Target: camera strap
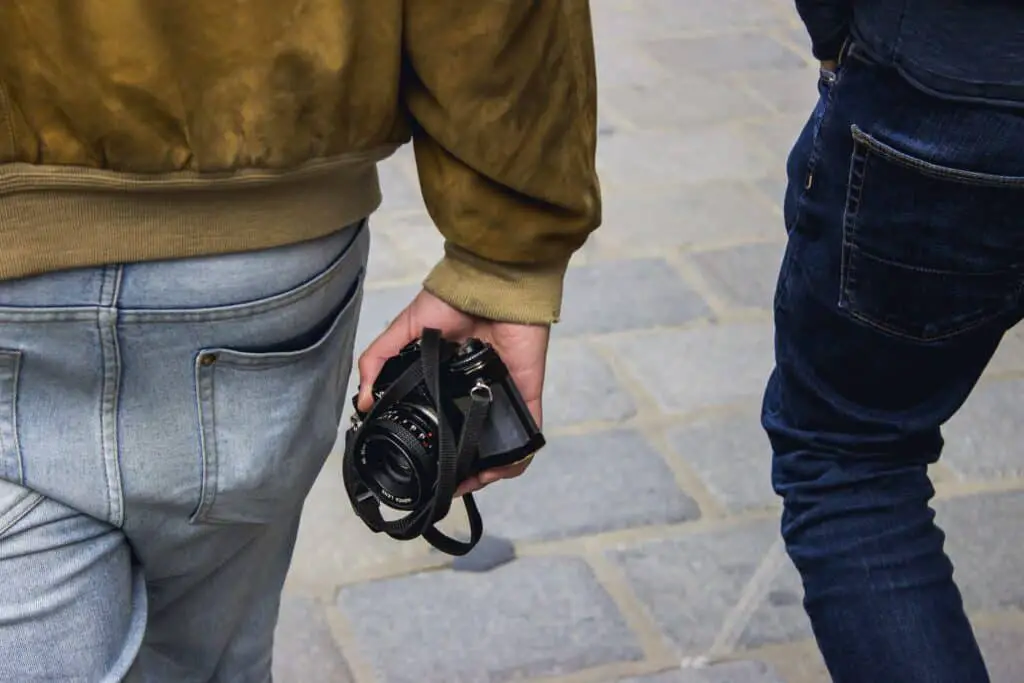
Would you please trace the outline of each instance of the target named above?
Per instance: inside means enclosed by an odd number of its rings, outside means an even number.
[[[440,366],[443,360],[440,330],[425,327],[421,339],[421,362],[410,367],[390,386],[372,408],[363,423],[367,423],[423,382],[437,410],[438,430],[438,473],[435,493],[429,506],[420,511],[394,521],[386,521],[381,514],[378,501],[366,490],[358,491],[351,448],[356,439],[352,433],[347,435],[346,454],[343,464],[346,487],[357,513],[374,532],[383,532],[399,540],[410,540],[420,535],[435,548],[450,555],[464,555],[474,548],[482,536],[483,526],[479,511],[471,493],[462,496],[470,528],[470,540],[465,542],[452,538],[436,528],[435,524],[445,518],[450,510],[452,498],[459,484],[458,475],[461,463],[475,454],[491,402],[491,392],[474,389],[470,395],[471,401],[457,443],[442,409]]]

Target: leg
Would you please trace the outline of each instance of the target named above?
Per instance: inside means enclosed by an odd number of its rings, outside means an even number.
[[[806,611],[835,682],[984,683],[988,678],[929,505],[934,492],[926,469],[941,455],[940,427],[964,403],[1006,330],[1019,316],[1020,266],[1024,261],[1024,225],[1018,221],[1024,204],[1024,160],[1000,149],[1024,140],[1024,118],[934,100],[908,87],[897,75],[849,58],[790,156],[786,219],[790,237],[776,293],[776,366],[766,389],[762,418],[774,450],[773,485],[784,501],[782,531],[790,557],[803,577]],[[999,130],[1015,142],[988,136]]]
[[[27,683],[47,681],[116,682],[123,679],[140,646],[146,622],[146,600],[140,572],[133,570],[130,549],[119,530],[14,484],[0,481],[0,606],[0,680]]]
[[[149,591],[149,622],[144,645],[133,672],[148,683],[258,683],[270,680],[272,647],[281,592],[289,566],[303,503],[336,440],[350,372],[368,246],[366,228],[353,228],[316,242],[258,253],[126,267],[120,289],[119,346],[123,361],[120,412],[121,469],[127,512],[124,529],[145,572]]]

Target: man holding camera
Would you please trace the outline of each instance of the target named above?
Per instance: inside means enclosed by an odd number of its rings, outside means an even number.
[[[776,365],[765,394],[762,420],[774,448],[773,485],[784,501],[782,534],[805,587],[805,607],[835,683],[886,681],[905,683],[983,683],[989,679],[929,505],[934,492],[927,469],[938,460],[943,443],[939,428],[962,406],[1006,331],[1024,316],[1024,70],[1024,7],[1000,0],[796,0],[822,65],[819,102],[789,156],[785,216],[789,240],[775,294]]]
[[[352,360],[368,246],[366,219],[381,202],[375,164],[412,139],[425,201],[447,245],[419,295],[359,360],[361,409],[384,362],[429,327],[452,339],[479,337],[499,353],[539,425],[549,325],[558,319],[563,275],[570,257],[600,221],[600,192],[595,172],[596,92],[591,25],[587,0],[467,3],[461,0],[240,0],[233,2],[120,0],[5,0],[0,6],[0,571],[0,680],[26,683],[50,680],[188,682],[269,681],[273,630],[303,503],[336,439]],[[523,472],[525,461],[462,481],[461,493]]]

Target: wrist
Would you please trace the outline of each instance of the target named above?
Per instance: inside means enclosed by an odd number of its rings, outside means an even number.
[[[434,268],[424,281],[423,286],[426,291],[462,312],[493,321],[521,324],[548,325],[559,320],[564,277],[568,262],[552,264],[512,264],[495,262],[481,258],[450,243],[445,246],[445,256]]]

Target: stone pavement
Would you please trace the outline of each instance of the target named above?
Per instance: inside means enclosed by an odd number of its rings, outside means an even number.
[[[401,543],[369,533],[349,510],[335,453],[311,495],[283,604],[275,666],[279,682],[482,683],[512,680],[617,683],[809,683],[827,680],[800,606],[801,588],[777,538],[778,504],[769,488],[769,448],[757,422],[757,408],[772,358],[771,293],[784,239],[780,208],[785,154],[816,99],[816,73],[791,0],[592,0],[598,44],[601,91],[600,167],[606,204],[604,224],[575,259],[568,275],[564,321],[555,328],[546,398],[546,430],[551,442],[521,479],[488,488],[478,496],[488,532],[513,540],[519,559],[484,573],[457,571],[422,542]],[[1024,390],[1024,334],[1009,337],[973,398],[947,429],[948,453],[936,472],[939,520],[947,530],[961,585],[998,683],[1009,683],[1024,664],[1024,582],[1014,578],[1024,562],[1024,482],[1019,400]],[[386,202],[373,222],[373,246],[360,349],[412,295],[442,246],[422,207],[409,149],[381,169]]]

